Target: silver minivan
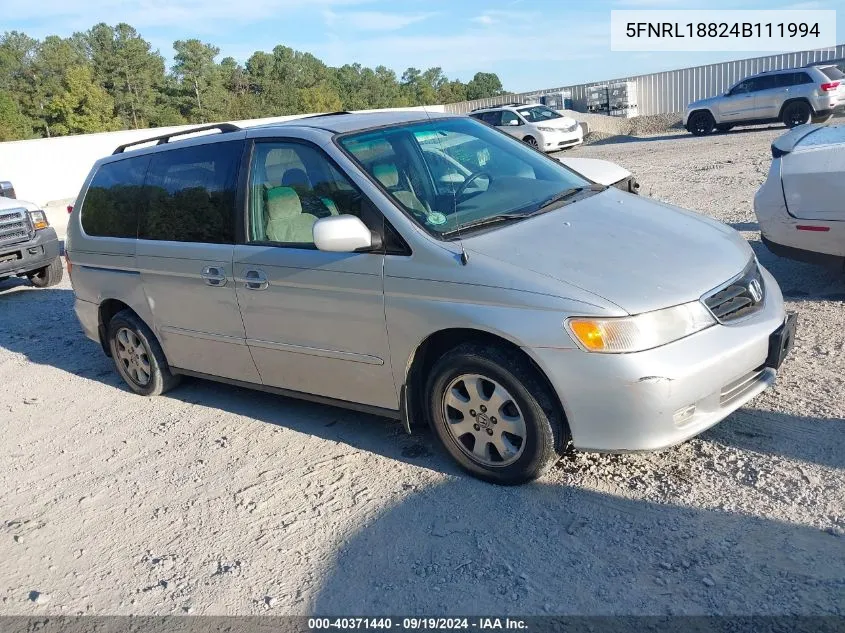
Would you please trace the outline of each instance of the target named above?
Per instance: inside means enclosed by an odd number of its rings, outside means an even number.
[[[123,146],[93,166],[71,215],[66,246],[78,317],[88,337],[102,345],[133,392],[155,396],[173,387],[184,374],[355,408],[401,420],[406,429],[428,422],[452,458],[474,475],[498,483],[520,483],[542,474],[571,443],[577,449],[608,452],[654,450],[677,444],[713,425],[771,385],[794,339],[795,319],[786,316],[780,288],[736,231],[706,217],[598,184],[515,139],[469,117],[393,112],[326,115],[242,130],[226,124],[191,138],[158,137],[144,146]]]

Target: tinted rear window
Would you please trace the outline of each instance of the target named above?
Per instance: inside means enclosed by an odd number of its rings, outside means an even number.
[[[820,69],[829,79],[834,80],[840,80],[845,79],[845,74],[838,67],[834,66],[826,67]]]
[[[144,203],[144,179],[149,161],[148,155],[103,164],[96,173],[85,195],[81,212],[81,223],[86,234],[93,236],[136,238],[139,213]]]
[[[139,237],[143,239],[209,243],[235,243],[235,198],[238,169],[243,145],[243,141],[228,141],[165,151],[152,155],[147,181],[149,203],[139,222]]]

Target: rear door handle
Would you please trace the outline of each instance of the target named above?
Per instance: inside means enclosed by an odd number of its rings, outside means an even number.
[[[263,271],[255,269],[248,269],[244,271],[244,277],[239,279],[236,281],[244,283],[245,288],[255,290],[263,290],[267,288],[269,284],[267,276]]]
[[[202,269],[201,276],[207,285],[218,287],[227,285],[227,278],[223,268],[215,266],[207,266]]]

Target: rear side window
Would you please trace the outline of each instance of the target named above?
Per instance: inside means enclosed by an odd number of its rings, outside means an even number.
[[[805,72],[795,72],[793,73],[785,73],[778,75],[780,82],[780,86],[785,87],[813,83],[811,77]]]
[[[103,164],[94,176],[85,195],[81,212],[81,223],[86,234],[93,236],[136,238],[139,213],[144,204],[144,180],[149,162],[149,156],[141,156]]]
[[[139,235],[140,239],[226,244],[235,243],[235,201],[238,169],[243,145],[243,141],[228,141],[170,150],[152,154],[146,182],[149,202],[139,221]]]

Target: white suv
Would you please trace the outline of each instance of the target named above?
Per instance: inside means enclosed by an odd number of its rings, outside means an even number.
[[[470,113],[470,116],[496,127],[536,148],[549,152],[568,148],[583,143],[583,129],[575,119],[563,115],[545,106],[536,104],[512,105],[478,109]]]

